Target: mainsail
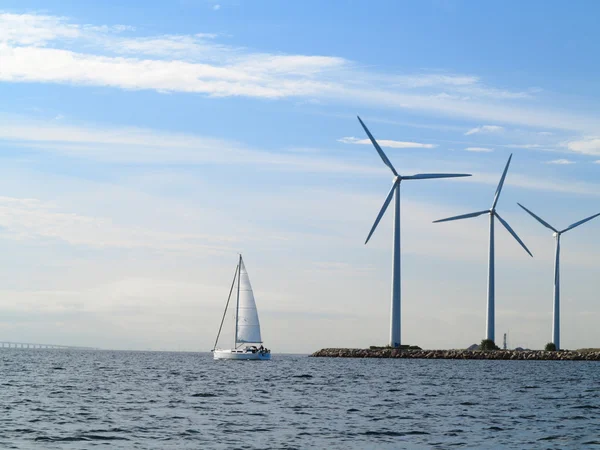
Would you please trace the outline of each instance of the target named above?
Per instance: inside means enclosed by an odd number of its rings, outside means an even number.
[[[255,300],[249,278],[244,264],[240,257],[239,282],[239,300],[237,316],[237,343],[262,343],[259,320]]]

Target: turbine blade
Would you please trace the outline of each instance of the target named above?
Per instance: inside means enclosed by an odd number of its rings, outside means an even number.
[[[385,165],[387,165],[392,171],[395,176],[399,176],[396,170],[383,151],[373,136],[368,129],[359,116],[357,116],[359,121],[378,153]]]
[[[402,180],[428,179],[446,178],[467,177],[471,176],[471,174],[453,174],[433,173],[427,173],[423,174],[419,174],[408,176],[401,176]]]
[[[491,209],[494,210],[497,204],[507,173],[511,160],[513,155],[511,153],[508,160],[503,173],[496,191],[492,207]]]
[[[553,227],[545,221],[528,209],[519,203],[516,203],[534,218],[544,226],[552,230],[558,234],[558,230]]]
[[[488,210],[483,210],[485,211],[481,211],[452,217],[434,221],[433,223],[447,222],[448,221],[458,220],[475,217],[491,212]]]
[[[500,217],[500,215],[494,212],[495,215],[510,234],[514,237],[530,256],[533,257],[532,253],[529,250],[524,243],[518,236],[505,220]]]
[[[365,242],[365,246],[366,245],[377,227],[381,219],[385,213],[394,195],[395,189],[399,182],[398,178],[393,184],[391,189],[374,223],[371,229]]]
[[[571,225],[561,232],[562,233],[563,233],[579,226],[599,216],[600,216],[600,213],[594,215],[582,220]]]

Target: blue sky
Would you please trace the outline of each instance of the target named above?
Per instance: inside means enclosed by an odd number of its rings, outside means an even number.
[[[599,211],[600,134],[595,44],[599,39],[596,3],[526,2],[484,3],[445,1],[403,2],[270,2],[185,0],[166,2],[7,1],[0,14],[0,239],[4,246],[0,332],[4,339],[87,344],[101,347],[205,350],[211,347],[237,252],[243,250],[258,299],[265,337],[276,350],[307,352],[322,346],[362,346],[387,342],[392,221],[386,216],[368,246],[362,245],[388,190],[391,178],[355,119],[360,114],[401,173],[451,171],[473,173],[471,179],[406,183],[403,187],[403,340],[427,347],[461,347],[480,340],[485,329],[486,223],[482,218],[455,224],[430,224],[435,219],[487,208],[507,157],[515,153],[499,209],[535,254],[532,261],[506,233],[497,232],[497,333],[509,331],[514,345],[542,346],[551,338],[552,237],[515,206],[518,200],[559,228]],[[590,222],[565,239],[563,266],[563,347],[597,345],[598,224]]]

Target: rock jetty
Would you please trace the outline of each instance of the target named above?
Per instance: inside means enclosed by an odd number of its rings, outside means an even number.
[[[589,351],[575,351],[505,350],[484,351],[478,350],[419,350],[387,348],[357,349],[341,348],[326,348],[313,353],[311,357],[365,358],[394,358],[417,359],[458,359],[481,360],[549,360],[572,361],[600,361],[600,350],[596,349]]]

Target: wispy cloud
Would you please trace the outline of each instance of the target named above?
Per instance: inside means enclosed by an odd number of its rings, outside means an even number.
[[[590,133],[598,132],[598,118],[589,115],[541,109],[534,104],[523,103],[536,91],[514,92],[487,86],[475,75],[427,73],[400,75],[365,70],[358,63],[334,56],[302,55],[258,52],[221,44],[210,34],[143,36],[132,36],[134,27],[78,24],[63,17],[31,14],[0,14],[0,80],[7,82],[34,82],[100,86],[134,90],[146,89],[161,92],[185,92],[216,96],[238,96],[273,99],[296,98],[332,101],[343,104],[356,104],[427,112],[437,115],[518,124],[524,126],[575,130]],[[484,125],[475,129],[474,133],[499,131],[500,125]]]
[[[467,135],[480,134],[493,133],[497,133],[505,130],[504,129],[504,128],[500,126],[494,125],[485,125],[477,127],[476,127],[469,130],[465,133],[463,134]]]
[[[61,39],[74,39],[80,37],[82,33],[82,27],[78,25],[68,23],[64,18],[51,16],[26,14],[0,14],[0,43],[7,45],[24,45],[41,46],[45,45],[50,41]]]
[[[216,45],[213,41],[217,36],[216,34],[202,33],[192,35],[168,35],[144,37],[121,37],[117,39],[112,38],[101,41],[103,46],[114,53],[139,57],[145,57],[152,56],[162,58],[194,60],[199,59],[206,61],[210,61],[217,57],[215,50]],[[223,48],[221,53],[228,54],[228,48]]]
[[[285,172],[324,173],[339,173],[366,176],[379,176],[388,172],[380,163],[371,164],[362,160],[351,160],[329,157],[315,149],[275,153],[248,147],[237,142],[195,135],[138,128],[100,128],[68,125],[62,121],[24,121],[2,116],[0,122],[0,146],[9,144],[13,149],[16,145],[70,157],[117,164],[182,164],[249,165],[259,167],[263,170],[273,170]],[[566,192],[578,195],[600,195],[600,188],[597,184],[580,182],[558,183],[554,180],[537,179],[531,176],[512,175],[506,183],[526,189]],[[473,177],[459,179],[463,182],[497,185],[499,175],[473,171]],[[425,171],[417,167],[405,167],[407,173]],[[441,166],[434,170],[447,171],[447,167]],[[370,141],[365,140],[364,145],[371,145]]]
[[[311,149],[311,152],[270,152],[259,149],[252,148],[235,141],[190,134],[169,132],[142,128],[124,127],[113,127],[75,126],[59,121],[24,120],[12,118],[8,116],[0,116],[0,146],[3,141],[13,146],[18,145],[75,158],[79,158],[102,162],[127,164],[138,163],[149,165],[158,164],[197,164],[256,165],[268,170],[299,171],[310,173],[329,172],[334,173],[345,172],[363,175],[379,174],[384,170],[379,166],[374,167],[349,161],[334,160]]]
[[[36,82],[69,83],[85,85],[96,85],[136,90],[147,89],[169,92],[173,91],[202,93],[214,96],[240,96],[270,98],[278,98],[294,96],[312,96],[323,90],[323,83],[316,81],[287,79],[283,77],[273,77],[268,70],[276,65],[280,71],[287,70],[289,75],[301,72],[315,72],[337,63],[327,58],[299,57],[295,58],[275,57],[262,61],[258,60],[250,67],[220,66],[174,61],[141,60],[81,54],[59,49],[28,47],[4,48],[0,46],[0,58],[3,62],[0,80],[11,82]],[[39,61],[52,61],[51,65],[40,69]]]
[[[532,97],[532,92],[512,91],[504,89],[500,89],[478,85],[474,85],[472,86],[463,86],[455,88],[455,92],[461,93],[469,98],[470,96],[488,98],[498,100],[506,100],[527,99]]]
[[[216,4],[211,8],[215,11],[218,11],[221,7],[221,5],[220,4]]]
[[[539,144],[506,144],[502,147],[511,148],[531,149],[535,149],[543,147]]]
[[[385,140],[378,139],[377,141],[381,147],[398,148],[434,148],[438,146],[434,144],[429,144],[405,141]],[[372,145],[371,141],[368,139],[361,139],[354,137],[344,137],[337,140],[340,142],[347,144]]]
[[[394,76],[389,78],[397,84],[407,87],[418,88],[438,86],[472,86],[478,84],[480,81],[479,77],[467,75],[437,74],[432,74],[425,73],[417,75],[412,75]]]
[[[64,17],[38,14],[18,14],[0,13],[0,44],[26,46],[44,46],[54,41],[70,41],[109,34],[117,34],[126,31],[133,31],[135,27],[122,25],[111,26],[103,25],[99,26],[73,23]]]
[[[481,147],[468,147],[464,149],[466,150],[465,151],[473,152],[477,152],[488,153],[493,152],[493,149]]]
[[[567,193],[575,195],[582,195],[594,197],[600,197],[600,184],[580,181],[568,181],[557,183],[556,179],[546,179],[533,177],[529,174],[512,173],[505,184],[524,189],[543,192],[554,192]],[[464,178],[457,182],[472,183],[483,183],[492,186],[497,186],[499,177],[497,173],[478,173],[474,171],[472,177]]]
[[[460,99],[467,100],[472,97],[479,97],[497,99],[518,99],[531,97],[531,92],[523,92],[513,91],[485,86],[479,77],[472,75],[451,74],[439,73],[423,73],[419,74],[383,76],[379,74],[378,79],[390,82],[391,86],[423,90],[430,88],[440,89],[442,91],[434,94],[435,97],[443,99]]]
[[[547,161],[546,164],[565,165],[568,165],[575,164],[575,162],[567,159],[557,159],[555,160]]]
[[[311,96],[327,89],[326,82],[313,79],[319,73],[344,66],[347,62],[342,58],[318,56],[252,53],[244,50],[211,43],[212,35],[200,34],[183,36],[171,35],[135,38],[118,36],[123,27],[94,27],[70,23],[65,18],[48,16],[0,14],[0,58],[2,62],[0,80],[11,82],[39,82],[107,86],[128,89],[150,89],[162,91],[194,92],[217,96],[242,96],[272,98]],[[97,53],[85,53],[74,51],[74,42],[85,43],[87,48],[132,55],[127,58]],[[159,59],[139,59],[140,56],[152,56]]]

